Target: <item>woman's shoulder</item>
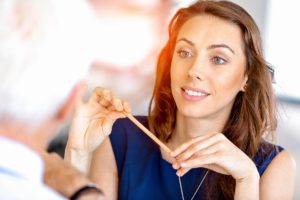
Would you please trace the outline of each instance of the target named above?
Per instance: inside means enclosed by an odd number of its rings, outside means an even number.
[[[158,148],[155,143],[137,126],[127,118],[119,119],[114,123],[110,137],[111,144],[117,160],[123,160],[126,158],[131,159],[135,158],[134,160],[139,157],[143,157],[146,155],[148,155],[156,149]],[[146,116],[134,116],[138,121],[148,129],[148,122]]]
[[[274,159],[280,159],[280,157],[284,157],[283,158],[290,156],[287,151],[282,146],[276,145],[266,141],[263,141],[259,149],[254,158],[254,161],[256,165],[260,175],[262,175]]]
[[[279,153],[278,151],[266,168],[264,172],[261,176],[260,183],[260,192],[263,199],[292,199],[293,197],[295,184],[296,170],[296,164],[294,159],[291,153],[287,149],[282,149]]]
[[[145,138],[140,136],[142,132],[139,127],[138,127],[131,121],[127,118],[122,118],[117,120],[116,121],[112,128],[112,132],[110,136],[111,139],[116,140],[120,140],[124,142],[124,138],[125,140],[132,139],[139,140]],[[136,119],[143,125],[147,128],[148,128],[148,124],[147,117],[145,116],[135,116]]]
[[[120,129],[122,130],[130,128],[134,128],[136,126],[129,118],[125,117],[126,118],[121,118],[117,119],[113,125],[113,130],[115,131]],[[148,123],[147,116],[134,116],[140,123],[147,127],[148,127]]]

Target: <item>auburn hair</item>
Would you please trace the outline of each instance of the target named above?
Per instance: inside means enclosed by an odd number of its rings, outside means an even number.
[[[241,32],[244,49],[244,54],[246,58],[246,74],[248,78],[245,92],[239,92],[236,97],[229,117],[223,129],[223,134],[232,142],[246,154],[253,159],[261,145],[265,135],[274,135],[277,124],[274,92],[273,91],[272,82],[274,70],[269,65],[263,58],[262,43],[259,30],[254,20],[243,8],[238,5],[228,1],[207,1],[198,1],[188,7],[178,10],[169,23],[169,37],[167,42],[160,53],[157,64],[155,86],[148,110],[148,121],[150,129],[157,135],[160,140],[167,142],[171,135],[176,123],[176,116],[177,108],[171,90],[171,85],[170,68],[176,40],[179,30],[185,22],[195,16],[202,15],[211,15],[222,19],[239,27]],[[235,183],[233,177],[212,173],[209,179],[209,190],[217,191],[218,199],[233,199],[234,195]],[[213,194],[209,192],[206,194]]]

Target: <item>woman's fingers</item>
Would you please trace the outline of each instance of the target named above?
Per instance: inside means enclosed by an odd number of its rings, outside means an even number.
[[[217,134],[213,134],[208,137],[199,139],[195,139],[192,141],[182,145],[181,148],[181,152],[177,155],[176,160],[173,164],[173,168],[178,170],[177,173],[178,176],[182,176],[187,173],[190,169],[195,168],[204,167],[227,175],[227,171],[223,167],[219,166],[224,160],[224,156],[228,149],[228,142],[225,141],[226,137],[222,134]]]
[[[220,148],[218,143],[215,144],[207,148],[197,152],[189,159],[181,162],[179,163],[180,167],[201,167],[204,165],[211,164],[213,164],[209,162],[219,162],[221,158],[220,156],[222,151],[220,151]]]
[[[256,167],[252,160],[246,155],[237,147],[221,133],[217,133],[205,139],[202,138],[198,139],[194,139],[190,142],[184,144],[176,150],[177,152],[176,160],[173,164],[173,168],[177,170],[177,175],[181,176],[188,172],[191,168],[207,168],[216,172],[227,175],[231,175],[235,179],[237,180],[248,176],[249,172],[251,173]]]
[[[120,100],[120,99],[114,96],[112,99],[112,103],[116,111],[120,112],[124,111],[129,113],[131,112],[131,108],[128,102]]]
[[[112,96],[111,91],[101,87],[96,87],[93,92],[90,98],[89,97],[89,102],[94,103],[99,103],[103,106],[105,107],[109,105],[108,104],[109,101],[111,105]]]
[[[89,102],[99,102],[101,98],[102,96],[103,98],[103,92],[105,89],[100,87],[96,87],[93,91],[93,92],[89,99]]]
[[[111,105],[110,101],[106,100],[105,98],[101,98],[98,102],[99,105],[105,108],[106,108]]]
[[[179,168],[181,169],[177,170],[176,175],[182,177],[180,176],[184,176],[191,168]]]
[[[188,159],[194,155],[197,151],[198,154],[202,152],[204,153],[206,151],[210,150],[210,148],[207,148],[215,144],[219,140],[213,135],[211,135],[211,136],[205,139],[198,140],[190,145],[189,147],[185,148],[185,150],[180,153],[176,158],[176,159],[178,162],[182,162]]]
[[[131,112],[131,108],[129,103],[125,101],[124,100],[123,105],[125,112],[130,113]]]
[[[108,101],[111,101],[112,97],[113,97],[111,91],[106,89],[103,89],[102,91],[102,95],[104,98],[105,99]]]
[[[108,117],[104,119],[102,123],[102,132],[105,136],[109,136],[107,135],[111,132],[112,126],[112,125],[116,120],[116,119]]]
[[[196,152],[188,159],[184,161],[178,162],[177,161],[176,166],[178,170],[178,175],[183,175],[188,172],[187,171],[183,169],[199,168],[199,167],[203,168],[207,168],[222,174],[229,175],[231,170],[232,171],[235,169],[234,165],[238,165],[239,160],[236,160],[235,156],[234,149],[230,148],[230,144],[227,142],[223,141],[219,141],[210,146],[206,148]]]
[[[122,101],[118,98],[114,96],[112,99],[112,103],[113,107],[115,110],[120,112],[124,110]]]
[[[188,148],[195,143],[205,140],[208,138],[209,138],[215,135],[215,133],[211,133],[213,134],[209,134],[202,136],[198,137],[188,142],[181,145],[173,151],[172,151],[170,155],[173,157],[176,157],[183,152]]]
[[[111,91],[108,90],[100,87],[96,87],[93,92],[89,100],[90,103],[94,104],[98,104],[104,108],[110,111],[115,111],[120,112],[124,111],[127,112],[131,112],[131,109],[128,102],[124,101],[123,101],[117,97],[112,95]]]
[[[203,156],[196,158],[198,157],[196,157],[185,162],[181,164],[181,168],[177,171],[177,175],[180,176],[182,176],[190,170],[190,169],[195,168],[206,168],[211,170],[222,174],[228,175],[230,174],[226,166],[221,165],[223,164],[221,163],[226,161],[220,156],[219,152],[215,152],[217,153],[210,154]]]
[[[204,165],[208,165],[214,163],[218,163],[218,153],[214,153],[212,154],[204,155],[200,157],[196,157],[188,160],[180,164],[181,167],[184,168],[198,168],[203,166]]]
[[[212,155],[220,150],[219,144],[218,143],[214,143],[205,148],[197,151],[192,150],[193,153],[188,152],[190,151],[185,152],[189,155],[187,159],[183,159],[181,160],[176,158],[176,162],[173,163],[173,168],[178,170],[179,169],[185,167],[186,161],[186,160],[190,160],[197,159],[201,160],[201,156],[202,157],[205,155]],[[199,166],[197,167],[201,167],[199,162]],[[181,156],[184,157],[186,156]],[[189,165],[188,167],[190,167]]]
[[[229,175],[229,173],[222,167],[216,164],[205,164],[207,165],[202,165],[201,168],[205,168],[211,170],[222,174]],[[192,169],[190,168],[180,168],[176,173],[176,175],[181,177],[182,176],[183,176]]]

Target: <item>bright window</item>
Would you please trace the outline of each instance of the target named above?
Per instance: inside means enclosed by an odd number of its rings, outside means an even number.
[[[276,82],[275,87],[278,96],[286,99],[295,100],[300,102],[300,29],[299,21],[300,17],[299,7],[300,3],[299,1],[289,0],[283,1],[269,1],[267,8],[268,9],[266,23],[266,32],[264,36],[266,58],[275,68],[275,80]]]

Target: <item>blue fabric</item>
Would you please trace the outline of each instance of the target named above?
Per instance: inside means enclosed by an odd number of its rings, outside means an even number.
[[[119,200],[141,200],[155,200],[182,199],[181,196],[178,178],[175,171],[170,164],[162,158],[161,153],[158,146],[134,124],[126,118],[117,120],[113,127],[110,137],[111,142],[114,153],[116,159],[119,176]],[[207,169],[201,168],[193,169],[182,177],[182,185],[185,197],[186,200],[190,200],[205,173]],[[278,152],[274,149],[270,148],[270,145],[267,143],[258,153],[254,159],[259,171],[260,175],[262,174],[268,165],[277,153],[283,150],[281,146]],[[205,188],[203,184],[194,199],[205,199]],[[148,126],[146,117],[136,117],[140,122],[147,127]]]
[[[259,172],[260,176],[262,175],[270,163],[277,154],[284,150],[284,148],[280,146],[276,146],[269,143],[265,142],[259,150],[254,159],[254,161]]]

